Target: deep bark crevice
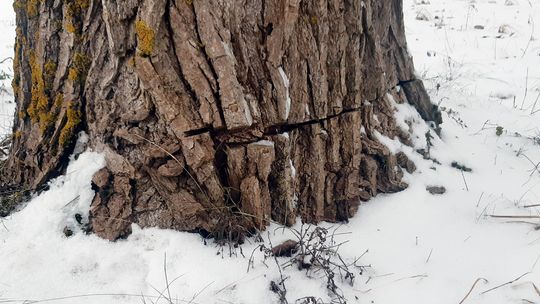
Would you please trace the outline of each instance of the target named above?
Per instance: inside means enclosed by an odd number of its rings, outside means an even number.
[[[243,145],[256,142],[256,141],[263,140],[268,137],[287,133],[302,127],[313,124],[320,124],[324,122],[338,117],[345,114],[353,112],[360,112],[364,109],[362,106],[355,108],[347,108],[342,110],[341,112],[329,115],[323,118],[310,120],[299,123],[283,123],[276,125],[266,127],[261,130],[259,126],[254,126],[246,129],[228,130],[224,128],[215,129],[211,127],[207,127],[199,129],[191,130],[185,132],[185,136],[188,137],[197,136],[208,132],[214,140],[221,138],[247,137],[251,139],[238,142],[238,141],[225,140],[221,141],[230,145]],[[408,80],[404,81],[401,81],[396,85],[389,89],[386,94],[408,83],[416,81],[417,80]],[[377,101],[382,98],[380,96],[375,99],[366,102],[372,103]],[[251,131],[260,131],[257,136],[253,135],[257,132],[249,132]]]

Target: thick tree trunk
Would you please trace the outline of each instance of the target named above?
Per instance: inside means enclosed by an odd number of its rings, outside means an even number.
[[[131,221],[142,225],[210,233],[216,237],[236,237],[263,227],[271,221],[291,225],[299,215],[306,222],[341,221],[353,216],[360,200],[366,200],[380,192],[395,192],[405,188],[397,159],[376,137],[377,132],[407,142],[408,134],[396,126],[393,116],[393,102],[408,102],[416,107],[424,119],[440,124],[440,114],[430,102],[421,81],[415,78],[412,61],[407,52],[402,13],[402,0],[123,0],[16,0],[17,31],[14,90],[18,104],[12,149],[3,173],[5,186],[22,185],[22,191],[37,191],[51,177],[60,173],[73,150],[79,130],[89,135],[91,147],[106,154],[107,166],[94,177],[95,197],[91,208],[90,219],[94,232],[110,240],[129,235]]]

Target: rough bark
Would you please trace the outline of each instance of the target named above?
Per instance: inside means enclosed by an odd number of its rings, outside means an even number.
[[[406,188],[399,165],[414,168],[402,154],[399,159],[377,140],[376,132],[407,142],[407,134],[395,125],[392,102],[407,102],[415,106],[424,119],[440,124],[440,114],[430,102],[421,81],[415,78],[412,61],[407,51],[402,12],[402,0],[277,0],[16,0],[17,30],[14,89],[17,103],[13,145],[3,173],[5,186],[22,185],[22,191],[37,191],[50,178],[60,173],[73,149],[78,131],[85,131],[90,137],[90,147],[105,154],[108,166],[95,175],[93,184],[96,194],[91,207],[90,222],[97,235],[113,240],[130,234],[130,223],[208,233],[216,237],[237,237],[264,227],[272,220],[290,226],[299,215],[306,222],[347,220],[356,212],[359,201],[367,200],[378,193],[399,191]]]

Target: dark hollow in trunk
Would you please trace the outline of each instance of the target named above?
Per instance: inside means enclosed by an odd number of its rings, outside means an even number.
[[[112,241],[130,234],[130,223],[206,233],[216,237],[239,237],[264,227],[271,221],[291,226],[299,216],[304,222],[343,221],[353,216],[359,203],[381,193],[397,192],[405,188],[398,160],[377,138],[377,133],[408,143],[408,134],[396,126],[393,115],[395,102],[413,104],[426,121],[441,122],[440,113],[431,103],[421,81],[415,78],[412,60],[407,52],[402,13],[402,0],[249,0],[16,0],[17,30],[14,65],[16,74],[13,83],[17,106],[12,147],[8,159],[2,167],[2,187],[18,194],[39,191],[47,180],[61,173],[74,147],[78,132],[86,131],[91,148],[104,153],[108,165],[94,176],[93,184],[96,194],[91,206],[90,221],[93,232]]]

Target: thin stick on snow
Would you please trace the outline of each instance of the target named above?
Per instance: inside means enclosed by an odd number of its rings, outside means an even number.
[[[523,110],[524,105],[528,92],[528,83],[529,73],[529,69],[527,68],[525,83],[525,90],[523,99],[522,104],[520,110]]]
[[[496,125],[490,123],[490,120],[486,120],[483,125],[481,129],[474,133],[473,134],[473,135],[477,135],[481,133],[483,131],[489,129],[495,129],[496,127]],[[488,126],[490,127],[485,127]]]
[[[433,248],[432,248],[426,260],[426,265],[428,263],[432,254],[433,250]]]
[[[201,294],[210,286],[216,282],[214,281],[212,281],[195,294],[192,298],[188,303],[188,304],[192,304],[195,299]]]
[[[484,192],[482,192],[477,202],[476,208],[477,206],[478,208],[481,201],[484,194]]]
[[[470,295],[474,289],[478,282],[483,281],[485,284],[488,283],[488,280],[484,278],[478,278],[473,284],[468,292],[465,296],[459,303],[460,304],[464,303],[465,301]]]
[[[536,230],[538,230],[540,226],[539,227],[539,223],[530,222],[528,221],[515,220],[513,221],[507,221],[504,223],[513,223],[524,224],[528,224],[536,226],[535,229]]]
[[[465,186],[466,186],[466,190],[469,191],[469,190],[464,174],[462,169],[461,172],[462,176]]]
[[[508,218],[525,219],[540,219],[540,216],[534,215],[488,215],[489,217],[496,218]]]
[[[528,50],[531,43],[534,39],[534,33],[535,29],[534,18],[530,18],[530,19],[532,23],[532,28],[530,37],[524,50],[523,51],[521,58],[525,58],[524,57],[527,51]],[[529,3],[529,4],[531,7],[532,10],[532,6],[530,2]]]
[[[527,208],[540,207],[540,204],[534,204],[530,205],[524,205],[523,208]]]
[[[536,285],[534,282],[531,282],[534,289],[539,296],[540,296],[540,290]]]
[[[4,58],[3,60],[0,60],[0,64],[2,64],[7,61],[9,60],[13,60],[13,58],[11,57],[6,57],[8,58]]]
[[[531,171],[530,177],[531,176],[536,172],[540,173],[540,168],[539,170],[540,163],[540,162],[539,162],[535,164],[535,162],[531,160],[528,156],[523,153],[519,152],[521,153],[518,153],[518,156],[522,155],[535,167],[529,171]]]
[[[172,303],[172,299],[170,291],[170,286],[168,278],[167,269],[167,260],[166,251],[164,254],[164,261],[163,265],[164,269],[164,274],[167,288],[166,286],[166,288],[168,296],[168,298],[167,300]],[[191,303],[192,301],[188,302]]]
[[[530,114],[532,115],[538,112],[539,111],[540,111],[540,109],[538,110],[536,110],[536,106],[538,101],[539,101],[540,97],[540,93],[538,94],[533,106]]]
[[[479,294],[484,294],[488,292],[492,291],[499,288],[513,283],[519,280],[525,276],[531,273],[529,272],[527,272],[523,274],[515,279],[512,280],[497,286],[482,292]]]
[[[469,5],[467,12],[466,20],[465,29],[466,31],[468,28],[469,17],[470,15],[471,5]]]
[[[139,294],[121,293],[95,293],[93,294],[87,294],[73,295],[46,299],[38,300],[10,299],[6,299],[0,298],[0,303],[22,303],[29,304],[49,302],[55,302],[64,300],[85,298],[106,297],[128,297],[141,298],[142,295],[146,298],[150,298],[157,299],[158,296]],[[178,302],[188,303],[188,300],[178,299],[174,299]],[[200,304],[202,303],[194,302],[191,304]]]
[[[176,281],[180,278],[184,276],[184,274],[178,276],[169,282],[168,283],[166,288],[161,291],[158,290],[158,289],[151,285],[149,286],[155,291],[156,291],[159,296],[155,296],[157,297],[157,300],[154,302],[150,300],[152,303],[152,304],[159,303],[159,302],[161,298],[166,299],[166,297],[164,294],[167,289],[170,286]],[[174,299],[177,301],[178,301],[178,299]],[[188,301],[183,301],[186,302]]]
[[[476,223],[478,223],[483,215],[486,213],[487,209],[488,208],[490,204],[487,204],[483,210],[480,214],[476,219]]]
[[[78,194],[77,196],[64,205],[63,209],[64,208],[78,200],[80,197]]]
[[[3,219],[0,219],[0,222],[6,231],[9,232],[9,230],[5,224]]]
[[[418,274],[420,275],[415,275],[407,277],[400,278],[393,281],[393,282],[397,282],[408,279],[421,278],[425,278],[429,276],[426,274]]]
[[[530,192],[532,188],[530,188],[522,194],[516,204],[516,206],[518,206],[526,195]]]
[[[234,286],[239,282],[249,277],[247,275],[242,278],[234,281],[226,285],[222,288],[214,293],[214,295],[217,295],[228,288],[232,286]],[[250,278],[250,280],[254,280],[264,276],[262,273],[261,275],[255,276],[257,277]],[[258,247],[255,249],[259,249],[259,247]]]
[[[529,272],[533,272],[537,264],[540,259],[540,254],[535,261],[531,268],[531,271]]]

